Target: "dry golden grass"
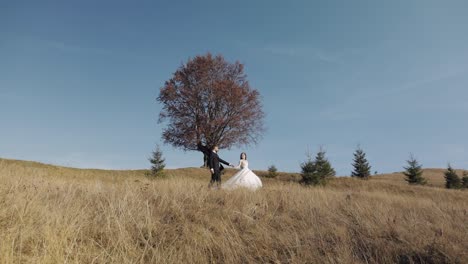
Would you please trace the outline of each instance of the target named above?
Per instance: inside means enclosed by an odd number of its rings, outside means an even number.
[[[365,181],[339,177],[324,188],[307,188],[291,181],[296,175],[282,174],[279,179],[264,179],[264,188],[255,192],[245,190],[215,191],[207,189],[208,175],[207,170],[192,168],[166,171],[167,178],[153,180],[146,178],[143,171],[112,171],[72,169],[34,163],[0,159],[0,263],[468,263],[468,192],[432,187],[407,186],[401,178],[388,175]]]

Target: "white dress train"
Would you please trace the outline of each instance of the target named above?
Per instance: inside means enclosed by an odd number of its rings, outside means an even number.
[[[237,168],[241,170],[238,172],[223,184],[222,183],[222,188],[225,189],[232,189],[240,187],[245,187],[250,189],[255,190],[261,187],[262,187],[262,183],[259,177],[248,168],[248,161],[246,160],[240,160],[239,165],[234,168]]]

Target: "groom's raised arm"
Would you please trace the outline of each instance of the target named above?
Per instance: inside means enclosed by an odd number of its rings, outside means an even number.
[[[198,142],[197,145],[197,149],[206,155],[209,155],[210,154],[210,150],[207,148],[209,147],[203,146],[201,142]]]
[[[220,162],[224,164],[230,166],[234,166],[232,164],[220,158],[219,157],[219,162]]]

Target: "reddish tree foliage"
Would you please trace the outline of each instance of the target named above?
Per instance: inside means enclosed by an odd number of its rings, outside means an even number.
[[[203,56],[197,56],[181,66],[165,84],[160,90],[158,100],[163,106],[159,116],[159,124],[168,120],[168,126],[163,131],[163,138],[164,142],[185,150],[197,150],[197,143],[200,142],[210,148],[217,144],[220,148],[229,148],[233,146],[256,144],[265,130],[263,121],[264,117],[259,92],[250,87],[243,70],[244,66],[240,62],[228,63],[221,55],[213,56],[209,53]]]

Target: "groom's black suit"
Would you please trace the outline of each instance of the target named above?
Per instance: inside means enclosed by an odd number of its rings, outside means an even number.
[[[221,159],[216,152],[212,151],[209,160],[209,167],[213,170],[212,173],[212,177],[211,182],[215,182],[216,181],[220,183],[221,181],[221,171],[222,165],[219,164],[222,163],[226,165],[230,165],[231,164]]]
[[[203,153],[207,158],[207,165],[211,170],[211,167],[212,169],[210,160],[211,158],[211,154],[214,152],[207,147],[201,144],[203,143],[199,142],[197,144],[197,149]],[[219,168],[219,169],[221,173],[224,169],[224,168],[220,163]]]

